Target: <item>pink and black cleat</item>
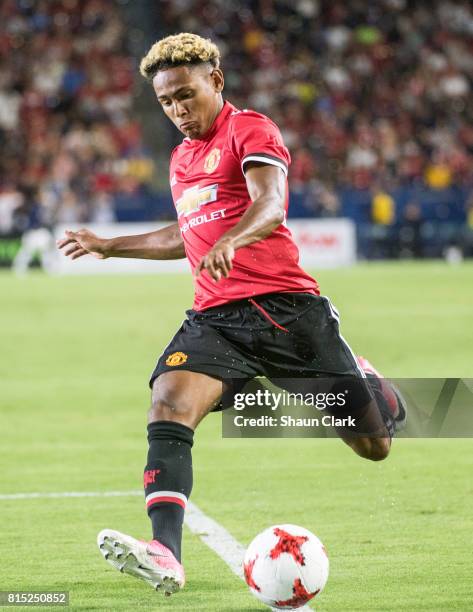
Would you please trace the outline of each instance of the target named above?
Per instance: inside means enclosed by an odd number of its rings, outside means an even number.
[[[399,390],[393,383],[383,377],[366,358],[359,356],[357,358],[358,363],[365,373],[368,379],[375,380],[392,414],[395,432],[403,429],[407,420],[407,410],[406,403]]]
[[[156,540],[148,542],[138,540],[132,537],[110,529],[104,529],[97,535],[97,543],[99,548],[106,561],[121,572],[137,577],[147,582],[156,590],[162,590],[167,597],[183,588],[185,581],[185,575],[183,567],[177,560],[169,549]]]

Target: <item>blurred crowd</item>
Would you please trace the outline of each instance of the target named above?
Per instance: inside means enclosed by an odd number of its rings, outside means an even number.
[[[439,192],[454,186],[467,190],[473,188],[473,4],[467,0],[378,0],[370,3],[359,0],[162,0],[154,6],[156,38],[181,31],[192,31],[211,38],[221,47],[227,97],[238,106],[254,108],[270,116],[280,127],[292,155],[291,190],[304,195],[304,203],[315,215],[334,216],[341,211],[340,189],[371,190],[373,197],[373,218],[391,218],[389,197],[398,187],[417,185]],[[115,216],[118,197],[146,193],[154,171],[153,160],[143,145],[139,114],[133,112],[133,90],[139,57],[132,57],[127,40],[129,33],[117,0],[4,0],[0,6],[0,233],[5,233],[16,219],[34,219],[13,213],[37,206],[44,223],[60,222],[111,221]]]
[[[240,107],[250,107],[267,114],[281,127],[285,141],[292,151],[291,184],[293,190],[311,187],[314,202],[329,215],[338,207],[335,187],[345,185],[358,189],[391,190],[398,185],[420,182],[433,189],[444,189],[453,184],[473,186],[473,5],[470,1],[426,0],[379,0],[374,2],[335,0],[163,0],[163,17],[166,32],[193,31],[215,39],[223,51],[227,96]]]
[[[87,221],[114,221],[114,195],[139,191],[152,172],[152,162],[143,150],[140,125],[132,111],[135,64],[127,50],[126,28],[115,4],[109,0],[3,0],[0,4],[0,205],[0,234],[34,224],[72,223]]]

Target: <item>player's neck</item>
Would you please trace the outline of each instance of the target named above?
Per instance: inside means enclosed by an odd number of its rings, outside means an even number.
[[[221,112],[223,108],[224,104],[223,96],[221,95],[220,95],[218,100],[217,109],[211,125],[211,128],[218,116]]]

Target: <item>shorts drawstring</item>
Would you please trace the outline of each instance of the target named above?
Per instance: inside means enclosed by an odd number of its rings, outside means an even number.
[[[249,297],[248,301],[263,314],[264,317],[268,320],[277,328],[289,334],[289,330],[276,322],[263,307],[254,300],[250,298]]]

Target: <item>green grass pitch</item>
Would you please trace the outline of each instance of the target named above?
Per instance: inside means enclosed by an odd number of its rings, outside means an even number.
[[[466,611],[472,607],[472,506],[473,440],[397,440],[387,461],[373,464],[358,458],[339,440],[222,440],[220,416],[210,415],[198,430],[194,448],[195,482],[192,500],[246,545],[261,529],[278,522],[298,523],[317,533],[328,549],[332,569],[326,588],[311,606],[318,611]],[[0,364],[1,468],[0,493],[139,490],[145,457],[145,416],[149,401],[147,377],[191,303],[192,282],[185,276],[126,276],[49,278],[38,273],[18,279],[7,273],[0,275]],[[141,497],[0,500],[0,590],[69,590],[71,610],[257,611],[265,609],[212,551],[186,529],[184,555],[188,584],[183,592],[166,600],[140,581],[119,574],[104,562],[95,545],[96,532],[107,526],[141,537],[149,537],[149,526]],[[454,267],[433,263],[364,264],[347,270],[324,271],[317,275],[323,290],[342,312],[342,332],[356,352],[366,355],[385,375],[413,377],[473,376],[473,267],[470,263]]]

